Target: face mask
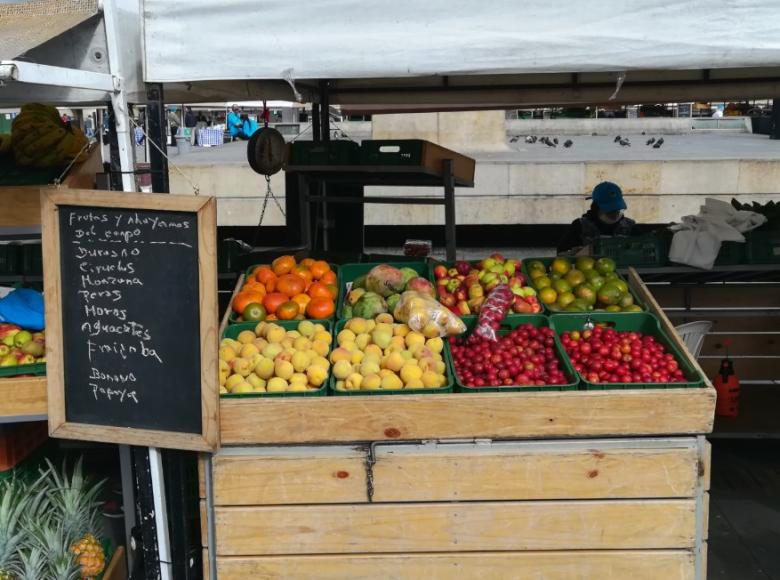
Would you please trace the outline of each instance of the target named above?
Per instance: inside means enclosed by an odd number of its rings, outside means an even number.
[[[606,224],[611,225],[615,224],[621,219],[623,215],[622,211],[617,213],[614,217],[610,217],[609,215],[602,212],[599,212],[598,216],[599,220]]]

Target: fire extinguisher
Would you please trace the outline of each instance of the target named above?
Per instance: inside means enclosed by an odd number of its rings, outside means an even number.
[[[728,357],[728,349],[726,354],[726,358],[722,359],[719,371],[714,380],[714,385],[717,393],[716,410],[716,415],[724,417],[737,417],[739,410],[739,401],[740,385],[739,380],[734,370],[733,363]],[[728,348],[728,342],[725,346]]]

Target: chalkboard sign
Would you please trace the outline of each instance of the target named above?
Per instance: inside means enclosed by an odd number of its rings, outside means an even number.
[[[217,326],[215,231],[215,202],[210,198],[65,190],[42,192],[42,233],[44,248],[44,294],[46,307],[49,419],[51,436],[180,449],[212,450],[218,443]]]

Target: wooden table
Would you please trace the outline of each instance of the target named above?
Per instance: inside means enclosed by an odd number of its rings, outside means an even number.
[[[591,391],[221,400],[220,414],[222,450],[201,460],[202,532],[206,575],[217,573],[221,580],[245,578],[347,579],[358,578],[562,578],[705,579],[710,450],[703,435],[712,431],[715,393],[710,384],[699,389]],[[677,341],[673,328],[634,272],[630,283]]]

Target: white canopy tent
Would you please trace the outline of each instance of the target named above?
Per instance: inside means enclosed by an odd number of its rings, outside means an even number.
[[[494,107],[534,104],[679,101],[770,97],[780,94],[780,15],[775,0],[729,0],[714,5],[696,0],[661,0],[650,4],[643,0],[595,0],[589,3],[497,0],[485,3],[468,0],[399,0],[390,4],[380,0],[336,0],[301,3],[202,0],[195,6],[187,0],[144,0],[144,80],[165,84],[166,90],[190,92],[190,103],[196,95],[220,92],[227,98],[293,98],[293,85],[305,101],[318,90],[317,80],[329,80],[330,104],[429,104],[448,108],[479,105]]]

